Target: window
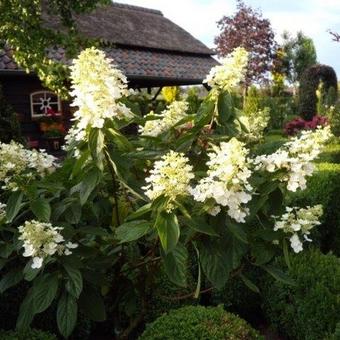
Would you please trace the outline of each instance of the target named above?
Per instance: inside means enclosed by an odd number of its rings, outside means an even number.
[[[47,91],[37,91],[39,92],[35,92],[30,95],[31,105],[31,114],[32,118],[39,117],[46,115],[50,112],[59,113],[61,112],[61,105],[59,97],[55,94],[51,92]]]

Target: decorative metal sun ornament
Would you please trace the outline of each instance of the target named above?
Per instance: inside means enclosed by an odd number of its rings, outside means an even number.
[[[51,97],[47,98],[39,98],[39,99],[41,103],[40,110],[43,110],[41,111],[45,112],[49,109],[51,109],[50,101],[51,103]]]

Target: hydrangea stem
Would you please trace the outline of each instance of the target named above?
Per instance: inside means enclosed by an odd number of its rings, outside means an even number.
[[[114,211],[113,216],[115,213],[116,217],[117,224],[119,227],[120,223],[119,210],[118,201],[117,190],[118,192],[118,187],[116,179],[116,175],[113,166],[112,167],[110,156],[107,150],[104,151],[105,158],[107,162],[108,167],[112,178],[113,190],[113,194],[115,202]],[[112,222],[114,222],[114,215],[112,218]]]

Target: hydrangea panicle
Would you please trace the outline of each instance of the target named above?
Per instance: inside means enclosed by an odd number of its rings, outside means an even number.
[[[295,253],[297,253],[303,250],[303,241],[313,241],[307,236],[310,234],[310,230],[314,227],[321,224],[319,220],[323,213],[322,205],[316,205],[312,207],[303,208],[293,207],[286,207],[286,211],[281,217],[273,216],[276,219],[274,227],[274,231],[282,230],[285,234],[290,234],[290,240],[291,246]]]
[[[249,213],[249,209],[245,205],[252,199],[252,188],[248,181],[251,175],[247,159],[248,151],[241,142],[233,137],[228,143],[223,142],[218,146],[213,146],[213,152],[208,154],[210,160],[207,163],[208,168],[207,177],[201,179],[197,185],[189,190],[197,202],[204,202],[210,198],[214,199],[217,205],[209,212],[213,215],[217,215],[220,211],[221,207],[228,207],[228,215],[240,223],[244,223],[246,217]]]
[[[204,81],[206,83],[212,88],[213,94],[217,95],[216,94],[222,91],[229,91],[236,87],[243,80],[244,80],[247,69],[248,61],[248,53],[243,47],[238,47],[231,53],[223,59],[221,61],[221,65],[215,66],[212,68]]]
[[[53,156],[48,154],[43,150],[38,151],[26,149],[20,144],[13,141],[10,144],[0,143],[0,183],[3,183],[2,188],[3,189],[14,191],[18,190],[18,183],[21,179],[25,183],[38,176],[42,177],[52,171],[56,166],[56,158]]]
[[[171,151],[163,156],[161,160],[155,162],[153,168],[150,172],[150,176],[146,178],[147,185],[141,188],[145,191],[146,196],[151,200],[154,200],[162,195],[167,198],[166,211],[171,212],[175,207],[175,202],[178,197],[188,195],[189,193],[189,181],[194,178],[194,174],[192,172],[192,167],[189,163],[189,159],[185,157],[183,153],[179,153]]]
[[[180,121],[188,115],[186,113],[188,109],[188,103],[184,101],[175,101],[169,104],[165,110],[163,110],[159,116],[158,115],[159,119],[151,120],[146,121],[145,125],[139,127],[139,131],[142,135],[155,137],[167,131],[174,126]],[[154,111],[150,111],[149,115],[154,115]],[[178,126],[177,129],[181,129],[181,126]]]
[[[128,96],[129,92],[127,88],[127,80],[124,74],[114,66],[112,60],[106,57],[104,52],[92,47],[81,52],[77,59],[74,60],[71,69],[72,90],[71,94],[74,98],[72,105],[78,108],[74,115],[73,119],[76,123],[75,127],[71,130],[72,134],[68,139],[74,138],[79,141],[87,138],[87,127],[98,128],[103,128],[106,119],[130,119],[133,115],[128,107],[118,101],[124,96]]]
[[[252,143],[260,141],[263,137],[264,132],[267,127],[270,120],[270,116],[268,107],[248,115],[244,115],[239,118],[241,122],[246,126],[248,131],[243,131],[239,137],[246,142]]]
[[[70,242],[65,243],[64,237],[59,232],[64,229],[60,227],[54,227],[49,223],[45,223],[33,220],[27,221],[23,225],[18,228],[20,235],[18,239],[22,241],[24,250],[23,257],[32,257],[32,268],[39,268],[42,266],[44,259],[55,254],[60,255],[68,255],[72,254],[72,250],[78,246],[77,244]]]
[[[312,161],[316,159],[322,151],[324,145],[331,137],[330,126],[325,127],[321,127],[314,131],[308,130],[302,132],[300,137],[295,137],[286,143],[274,153],[269,155],[262,155],[255,158],[254,162],[256,170],[264,170],[273,173],[282,169],[286,171],[280,180],[287,183],[287,190],[294,192],[298,189],[306,190],[307,177],[313,174],[315,167]]]

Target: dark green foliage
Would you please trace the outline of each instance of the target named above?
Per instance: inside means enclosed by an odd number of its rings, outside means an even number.
[[[20,284],[7,290],[2,294],[0,296],[0,329],[6,330],[10,330],[15,328],[20,306],[27,292],[29,284],[23,280]],[[58,334],[58,330],[55,318],[56,308],[56,303],[54,303],[44,312],[36,315],[32,326],[47,332],[49,331]],[[77,325],[72,335],[71,339],[77,340],[78,339],[84,340],[88,338],[90,334],[92,325],[90,321],[81,314],[80,313],[78,320]],[[44,338],[31,338],[34,340],[37,339],[46,339]],[[0,332],[0,339],[3,339]],[[30,338],[24,338],[27,339],[32,339]]]
[[[146,314],[144,318],[146,322],[150,322],[154,320],[158,317],[167,312],[173,309],[176,309],[185,305],[190,305],[198,303],[191,295],[186,298],[177,298],[189,295],[195,291],[194,281],[191,275],[189,276],[188,281],[188,288],[181,288],[172,283],[164,272],[165,271],[161,271],[155,282],[154,288],[149,291],[148,302],[148,306]]]
[[[338,322],[336,326],[335,332],[334,332],[330,338],[330,340],[339,340],[340,338],[340,322]]]
[[[305,206],[309,205],[322,204],[324,209],[324,214],[322,220],[323,224],[314,229],[320,234],[319,242],[323,251],[327,251],[331,250],[338,255],[340,255],[340,194],[340,164],[328,163],[319,163],[317,166],[318,171],[308,180],[307,189],[292,196],[290,204],[300,206]],[[324,157],[328,157],[326,153]]]
[[[19,312],[19,308],[24,298],[28,288],[28,284],[23,281],[18,285],[11,288],[5,291],[4,293],[0,294],[0,329],[9,330],[15,328],[16,324],[16,320]],[[0,277],[5,273],[0,272]],[[15,265],[19,265],[16,262]]]
[[[270,118],[271,116],[270,125],[271,128],[278,129],[282,128],[284,122],[287,118],[287,116],[292,115],[296,113],[296,104],[294,98],[290,96],[270,97],[272,96],[263,96],[262,101],[262,107],[268,107],[270,111]]]
[[[303,340],[319,340],[324,339],[334,333],[337,322],[340,320],[340,302],[339,298],[340,290],[340,263],[338,258],[332,254],[326,255],[322,254],[319,250],[313,249],[291,257],[291,267],[289,274],[295,282],[295,285],[289,285],[268,278],[262,290],[264,297],[264,310],[270,322],[277,327],[279,331],[290,339]]]
[[[248,91],[247,95],[245,99],[243,107],[243,111],[247,114],[253,114],[253,113],[263,109],[268,108],[270,113],[270,118],[269,127],[276,129],[281,129],[285,120],[286,120],[288,115],[295,115],[297,110],[295,100],[292,96],[271,96],[270,94],[260,90],[255,87],[251,87]]]
[[[48,332],[46,332],[39,330],[34,329],[23,332],[11,331],[0,331],[0,339],[3,340],[57,340],[56,336]]]
[[[256,324],[262,321],[261,303],[262,299],[261,293],[256,292],[247,287],[241,277],[237,276],[229,279],[225,287],[220,291],[215,290],[212,295],[212,303],[217,305],[222,304],[229,311],[238,315],[253,324]],[[267,275],[263,270],[251,264],[247,270],[246,278],[258,287],[262,277]]]
[[[321,81],[323,84],[325,93],[329,93],[328,92],[330,88],[335,88],[332,90],[333,94],[337,92],[337,77],[335,72],[333,68],[326,65],[316,64],[306,69],[302,75],[300,84],[299,95],[299,114],[306,120],[311,120],[316,113],[317,115],[317,100],[316,91]]]
[[[38,328],[44,331],[49,331],[59,335],[58,325],[57,327],[56,319],[55,315],[56,315],[57,304],[58,303],[54,302],[49,309],[42,313],[37,315],[36,316],[33,322],[33,327]],[[82,314],[79,314],[76,326],[69,339],[76,340],[84,340],[89,339],[93,327],[93,323],[86,317]]]
[[[8,143],[12,140],[18,141],[22,141],[20,126],[16,114],[12,108],[7,102],[3,94],[2,88],[0,83],[0,142]]]
[[[211,340],[230,339],[248,340],[262,339],[262,337],[243,320],[233,314],[225,312],[221,306],[217,307],[187,306],[170,312],[166,315],[160,317],[147,327],[145,331],[140,338],[142,340],[171,340],[175,339],[188,340],[192,340],[207,339]]]

